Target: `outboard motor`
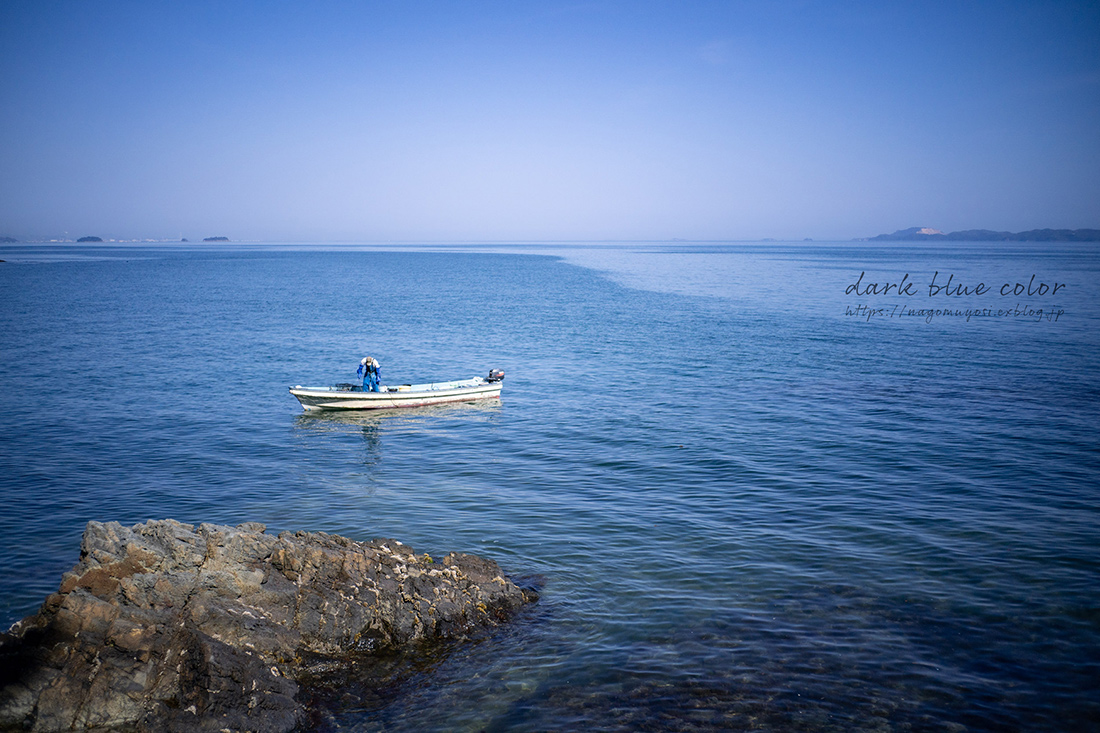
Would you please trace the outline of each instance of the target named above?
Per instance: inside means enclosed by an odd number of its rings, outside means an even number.
[[[487,381],[491,383],[499,382],[503,380],[505,375],[505,371],[498,369],[490,369],[488,376]]]

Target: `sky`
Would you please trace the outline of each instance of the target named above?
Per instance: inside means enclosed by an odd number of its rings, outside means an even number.
[[[175,239],[226,236],[235,241],[424,241],[852,239],[919,225],[942,229],[1100,228],[1100,2],[818,2],[789,0],[708,2],[584,1],[204,2],[0,0],[0,236],[31,238]]]

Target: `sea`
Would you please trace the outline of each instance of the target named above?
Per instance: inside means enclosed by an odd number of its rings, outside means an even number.
[[[318,729],[351,731],[1100,731],[1100,243],[734,242],[3,244],[0,254],[0,626],[32,614],[76,560],[87,521],[263,522],[270,531],[322,531],[361,540],[390,537],[436,557],[455,550],[489,557],[541,597],[507,624],[427,653],[394,656],[313,695]],[[373,413],[305,414],[287,387],[353,381],[363,356],[377,358],[386,385],[456,379],[506,370],[500,401]]]

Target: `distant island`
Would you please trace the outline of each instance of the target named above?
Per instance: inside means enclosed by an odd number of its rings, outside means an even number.
[[[1026,241],[1035,242],[1058,241],[1085,242],[1100,241],[1100,229],[1038,229],[1015,233],[1004,231],[997,231],[981,229],[966,230],[947,233],[928,227],[912,227],[907,229],[899,230],[891,234],[880,234],[865,241]]]
[[[97,236],[84,236],[77,240],[78,243],[95,242],[103,242],[103,239]]]
[[[15,243],[20,241],[16,239],[8,236],[0,237],[0,243]]]
[[[219,242],[223,241],[227,242],[230,241],[228,237],[222,236],[217,236],[213,237],[208,237],[203,239],[204,242]]]

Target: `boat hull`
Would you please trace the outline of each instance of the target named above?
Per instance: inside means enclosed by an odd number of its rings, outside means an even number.
[[[489,382],[479,379],[456,382],[409,386],[402,388],[385,388],[379,392],[342,390],[334,388],[315,388],[296,386],[288,389],[307,411],[330,410],[359,410],[411,408],[439,404],[490,399],[499,399],[502,387],[502,382]]]

